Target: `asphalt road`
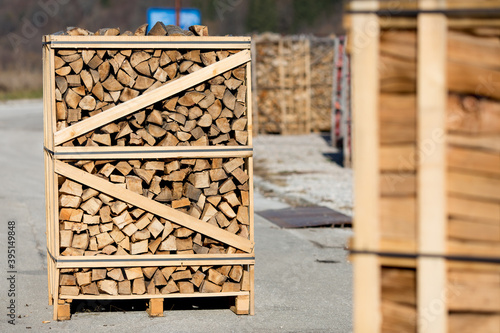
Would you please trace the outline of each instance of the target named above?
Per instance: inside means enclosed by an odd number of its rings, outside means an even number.
[[[256,316],[237,316],[218,303],[204,304],[168,304],[163,318],[149,318],[139,304],[132,309],[112,312],[82,311],[75,313],[70,321],[56,322],[52,321],[52,307],[48,305],[47,287],[44,194],[42,104],[39,100],[0,104],[0,310],[0,332],[32,331],[37,332],[87,332],[91,329],[96,332],[282,332],[352,332],[352,269],[346,258],[346,253],[343,247],[351,234],[349,230],[337,229],[313,229],[291,230],[281,229],[256,214],[256,266],[255,273],[256,301]],[[255,211],[284,208],[284,204],[255,193]],[[15,228],[15,239],[16,253],[15,262],[8,262],[8,243],[9,221]],[[15,326],[9,323],[10,300],[15,300]],[[80,304],[87,309],[96,309],[96,304]],[[121,309],[122,304],[115,304],[113,309]],[[15,264],[12,270],[8,264]]]

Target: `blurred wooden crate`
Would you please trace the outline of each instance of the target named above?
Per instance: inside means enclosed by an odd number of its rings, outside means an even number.
[[[350,33],[349,51],[352,56],[352,82],[355,188],[355,234],[352,244],[354,267],[355,332],[500,332],[500,23],[499,1],[422,1],[400,4],[396,9],[388,2],[366,1],[351,1],[347,8],[351,11],[346,23]]]

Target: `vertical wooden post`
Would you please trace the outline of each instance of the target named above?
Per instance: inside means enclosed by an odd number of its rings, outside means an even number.
[[[284,41],[281,37],[278,43],[278,51],[279,73],[280,86],[279,89],[279,94],[276,95],[280,96],[281,103],[281,134],[286,134],[287,124],[286,116],[287,112],[286,108],[287,108],[286,102],[285,87],[285,71],[284,64],[283,45]]]
[[[331,119],[331,145],[336,148],[336,143],[338,139],[336,134],[336,105],[338,98],[338,68],[337,63],[338,65],[339,47],[339,37],[336,36],[333,41],[333,61],[332,94]]]
[[[442,14],[432,14],[427,13],[418,15],[417,105],[418,123],[418,137],[417,146],[420,153],[417,175],[418,179],[417,189],[418,197],[418,249],[420,253],[429,253],[444,254],[446,250],[446,187],[445,116],[447,96],[446,73],[446,45],[447,26],[446,17]],[[422,257],[418,259],[417,282],[418,332],[447,332],[447,307],[441,299],[446,290],[446,264],[443,258],[435,258]],[[443,8],[444,1],[436,0],[419,0],[419,8],[429,10]],[[432,311],[432,317],[424,315]],[[438,301],[440,306],[432,306]]]
[[[379,144],[378,111],[379,79],[378,71],[379,51],[379,28],[378,17],[374,14],[354,14],[352,20],[353,26],[351,31],[353,68],[352,73],[354,153],[355,192],[354,231],[354,249],[377,251],[379,247],[379,215],[380,197],[379,184]],[[374,254],[356,254],[353,259],[354,277],[354,332],[358,333],[373,332],[379,332],[381,327],[380,290],[380,270],[378,256]],[[352,10],[375,10],[379,7],[376,1],[352,2]]]
[[[305,58],[305,79],[306,99],[305,104],[306,122],[306,126],[305,133],[307,134],[311,133],[312,128],[311,99],[312,98],[311,93],[312,92],[311,87],[311,72],[310,49],[310,38],[304,38]]]
[[[250,200],[249,205],[249,218],[250,222],[249,231],[250,240],[253,244],[255,240],[254,213],[254,193],[253,170],[253,157],[249,157],[248,159],[249,187],[249,196]],[[255,301],[254,278],[254,265],[249,265],[250,286],[249,309],[249,315],[255,315]],[[253,99],[248,97],[247,104],[248,120],[249,124],[258,122],[251,117],[254,115],[253,108],[256,107],[256,103],[253,103]],[[252,66],[252,62],[247,65],[247,76],[251,82],[255,80],[255,67]],[[249,137],[247,145],[253,148],[253,131],[249,129],[248,132]],[[252,250],[252,254],[255,254],[254,250]],[[249,96],[249,90],[246,95]]]
[[[341,134],[343,138],[344,167],[351,167],[351,136],[350,125],[351,121],[350,106],[349,100],[350,98],[349,79],[350,65],[345,46],[347,45],[347,35],[344,40],[344,43],[341,54],[342,59],[341,80],[341,108],[342,112],[341,123]]]
[[[50,95],[49,91],[50,79],[50,72],[49,65],[50,51],[48,45],[44,45],[43,48],[43,99],[44,109],[43,113],[44,129],[44,147],[47,147],[48,143],[49,129],[48,130],[50,103]],[[52,231],[51,222],[51,215],[49,199],[50,193],[48,184],[50,183],[49,172],[49,166],[51,157],[47,151],[44,151],[45,177],[45,187],[46,209],[45,220],[46,218],[47,249],[49,249],[52,241],[51,238]],[[52,271],[52,260],[49,254],[47,252],[48,289],[49,299],[49,305],[53,305]]]
[[[250,301],[249,299],[250,304],[249,315],[255,315],[255,269],[255,265],[249,265],[250,288]]]
[[[253,124],[253,128],[250,132],[256,135],[259,133],[259,120],[257,99],[257,95],[258,91],[256,71],[257,67],[257,49],[256,51],[258,41],[257,36],[253,36],[251,43],[251,66],[253,69],[250,76],[248,76],[250,82],[246,82],[250,87],[250,91],[252,92],[252,96],[251,100],[253,107],[252,109],[248,108],[249,117],[251,114],[253,118],[253,122],[248,122]]]

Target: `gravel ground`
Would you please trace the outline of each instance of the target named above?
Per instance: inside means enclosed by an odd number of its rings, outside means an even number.
[[[266,195],[278,197],[294,205],[306,205],[315,204],[337,210],[352,217],[353,197],[353,174],[351,169],[344,168],[333,162],[328,157],[338,153],[337,149],[331,147],[320,134],[305,135],[282,136],[272,135],[260,135],[254,138],[254,160],[255,176],[254,181],[257,190]]]

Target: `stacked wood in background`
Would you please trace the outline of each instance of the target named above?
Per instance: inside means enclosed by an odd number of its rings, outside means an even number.
[[[263,133],[286,134],[306,134],[312,132],[330,131],[332,111],[335,111],[333,90],[334,86],[333,78],[334,72],[334,37],[317,38],[312,36],[287,36],[283,37],[275,34],[265,34],[255,37],[255,56],[254,63],[256,68],[255,93],[257,97],[258,132]]]
[[[325,37],[327,38],[310,38],[310,50],[311,58],[310,62],[311,88],[311,92],[310,96],[311,102],[311,130],[315,132],[326,132],[330,131],[332,120],[332,110],[335,110],[334,89],[334,71],[333,67],[336,65],[334,57],[334,38]]]
[[[102,29],[94,34],[79,28],[70,28],[66,34],[45,36],[44,53],[45,150],[47,198],[47,239],[49,255],[49,299],[54,305],[54,319],[68,319],[70,300],[91,298],[104,299],[137,298],[150,299],[150,315],[161,315],[163,311],[161,299],[177,293],[202,297],[215,295],[236,297],[234,311],[239,314],[254,314],[253,272],[253,229],[250,70],[250,37],[207,37],[206,27],[194,26],[189,32],[157,23],[146,37],[146,25],[135,32],[119,35],[119,29]]]
[[[353,55],[353,77],[354,125],[357,130],[355,152],[356,189],[365,191],[356,198],[356,226],[354,242],[355,296],[355,332],[366,332],[365,322],[372,332],[500,332],[500,324],[500,106],[500,84],[493,79],[500,76],[500,53],[498,15],[479,5],[476,12],[483,12],[481,18],[468,15],[458,18],[446,10],[471,10],[471,4],[446,2],[442,7],[419,7],[432,10],[437,8],[450,16],[419,13],[419,21],[413,16],[394,18],[389,22],[379,18],[380,34],[363,47],[352,42],[350,48]],[[353,14],[350,41],[355,41],[360,26],[378,20],[374,14]],[[350,6],[357,10],[377,10],[380,3],[353,1]],[[365,280],[367,274],[375,275],[376,279]],[[500,5],[497,0],[488,4]]]

